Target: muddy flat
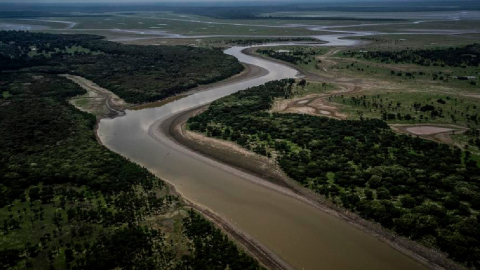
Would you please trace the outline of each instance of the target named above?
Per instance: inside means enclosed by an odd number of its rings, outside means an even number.
[[[60,76],[67,78],[78,85],[88,92],[84,95],[83,95],[70,99],[70,103],[79,109],[83,111],[91,113],[97,116],[97,117],[101,117],[112,114],[121,114],[127,108],[131,106],[118,96],[112,92],[106,89],[101,87],[95,83],[85,78],[68,74],[64,74]]]
[[[413,127],[410,127],[406,129],[408,132],[416,135],[429,135],[441,133],[450,132],[454,130],[454,129],[442,127],[430,126],[417,126]]]
[[[328,111],[323,110],[319,110],[319,113],[325,115],[330,115],[332,114]]]

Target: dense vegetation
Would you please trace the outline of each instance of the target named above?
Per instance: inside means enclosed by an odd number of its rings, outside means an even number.
[[[320,42],[318,39],[305,37],[300,37],[298,38],[259,38],[237,39],[224,39],[212,42],[213,43],[235,44],[237,45],[246,46],[261,44],[273,43],[280,42]]]
[[[435,123],[460,124],[471,127],[478,127],[480,123],[480,119],[478,109],[479,103],[475,100],[463,97],[452,97],[448,95],[425,93],[384,93],[376,95],[357,95],[348,97],[343,95],[330,97],[329,100],[344,104],[350,106],[356,110],[360,117],[369,118],[378,118],[386,121],[390,121],[406,123]]]
[[[286,49],[272,48],[258,49],[257,52],[266,56],[276,59],[294,64],[308,64],[312,62],[318,63],[317,62],[314,57],[319,54],[323,54],[323,49],[316,48],[310,47],[289,47],[285,46]]]
[[[269,57],[287,62],[294,64],[296,64],[304,61],[301,53],[292,53],[288,51],[282,51],[270,49],[261,49],[257,51],[259,52],[257,53],[263,54]]]
[[[198,48],[183,46],[145,46],[125,45],[101,40],[100,36],[80,35],[60,35],[14,31],[0,31],[0,69],[5,70],[20,69],[53,74],[68,73],[84,77],[115,93],[128,102],[133,103],[156,101],[182,92],[195,87],[200,84],[206,84],[224,79],[238,73],[243,70],[243,66],[233,57],[225,55],[221,50]]]
[[[213,102],[207,111],[189,120],[189,128],[214,137],[232,141],[259,154],[276,159],[283,170],[300,184],[322,194],[334,202],[401,235],[408,237],[428,247],[444,251],[454,260],[476,269],[480,269],[480,169],[468,152],[464,153],[459,148],[394,133],[383,120],[342,121],[323,117],[295,114],[280,114],[268,112],[275,98],[290,97],[295,80],[284,80],[272,82],[240,92]]]
[[[390,51],[373,51],[369,52],[349,51],[344,53],[345,56],[354,57],[370,60],[375,60],[387,63],[411,63],[426,66],[432,66],[467,67],[478,67],[480,64],[480,44],[472,44],[464,47],[412,50]]]
[[[239,6],[217,6],[219,5],[171,7],[170,10],[183,14],[191,14],[216,18],[221,19],[262,19],[261,15],[266,13],[283,12],[330,12],[334,11],[343,12],[352,12],[352,16],[339,17],[331,16],[327,18],[331,20],[374,21],[399,21],[399,19],[391,18],[371,18],[367,19],[355,17],[355,13],[362,12],[368,12],[372,13],[379,12],[408,12],[431,11],[475,10],[480,10],[480,5],[473,1],[438,1],[434,7],[425,1],[416,1],[406,5],[402,2],[384,2],[380,5],[373,3],[363,3],[359,6],[357,2],[336,2],[333,4],[330,2],[320,2],[287,4],[267,5],[260,5],[256,4]],[[322,20],[321,16],[314,18],[297,16],[293,15],[291,20]],[[278,20],[286,17],[278,17],[274,15],[270,17],[264,15],[263,19],[273,19]]]
[[[5,19],[20,18],[24,19],[25,18],[35,18],[50,17],[48,18],[57,17],[63,17],[61,18],[70,17],[112,17],[112,15],[103,14],[95,15],[88,15],[84,14],[80,15],[79,14],[61,13],[56,13],[41,11],[30,11],[26,10],[20,11],[17,10],[13,11],[0,11],[0,18]]]
[[[176,196],[171,195],[165,183],[151,174],[145,169],[108,150],[97,142],[94,130],[96,121],[95,116],[79,111],[69,104],[66,99],[86,92],[65,78],[53,74],[24,72],[20,73],[0,73],[0,80],[0,127],[0,269],[256,269],[261,268],[257,262],[240,250],[208,221],[192,211],[187,211]]]

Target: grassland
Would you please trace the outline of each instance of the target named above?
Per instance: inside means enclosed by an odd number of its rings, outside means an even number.
[[[440,37],[411,35],[407,36],[391,36],[362,37],[372,43],[353,48],[344,48],[332,49],[328,52],[321,48],[318,52],[310,54],[311,47],[275,47],[256,50],[260,55],[282,60],[302,70],[307,76],[306,81],[324,83],[334,86],[325,96],[325,91],[317,93],[317,102],[311,96],[302,109],[296,97],[292,102],[281,101],[277,107],[286,108],[286,112],[308,113],[322,111],[328,111],[330,115],[338,116],[342,119],[381,119],[393,125],[454,125],[458,133],[454,136],[444,135],[437,137],[427,135],[423,137],[452,144],[470,151],[475,156],[479,156],[480,150],[474,141],[478,138],[469,133],[459,134],[466,130],[478,128],[478,109],[480,105],[478,67],[465,65],[447,66],[438,64],[422,65],[373,59],[366,59],[361,55],[379,51],[401,52],[407,50],[421,49],[442,50],[451,46],[457,47],[472,43],[470,38],[448,37],[442,38],[442,45],[432,43]],[[296,51],[299,58],[284,56],[295,55]],[[355,52],[356,57],[352,57],[350,52]]]
[[[295,84],[295,86],[292,90],[293,93],[295,97],[300,97],[307,96],[313,94],[324,94],[337,91],[339,87],[333,84],[314,82],[306,82],[304,86],[297,84]]]
[[[45,26],[51,29],[43,30],[55,33],[83,33],[103,35],[113,40],[126,41],[134,39],[152,39],[173,38],[177,35],[195,38],[202,38],[206,36],[260,36],[308,37],[328,34],[328,27],[341,27],[337,30],[368,31],[379,31],[387,33],[406,33],[410,32],[414,35],[420,32],[427,32],[443,34],[450,34],[444,31],[449,30],[452,34],[457,30],[467,35],[475,35],[466,30],[476,29],[476,20],[467,20],[453,21],[445,14],[439,14],[434,12],[388,13],[348,13],[336,12],[322,13],[315,12],[311,13],[307,12],[302,14],[294,13],[289,15],[301,16],[318,14],[322,16],[335,17],[351,17],[355,20],[315,20],[257,19],[253,18],[247,19],[221,19],[203,16],[171,12],[147,11],[138,11],[134,12],[107,12],[95,17],[89,17],[90,14],[84,14],[76,13],[74,17],[47,17],[24,20],[1,19],[0,24],[17,24]],[[404,21],[394,22],[381,20],[382,18],[387,19],[397,18]],[[446,38],[458,43],[453,36]],[[436,16],[440,16],[440,20],[435,20]]]
[[[267,24],[263,21],[233,21],[215,20],[203,17],[189,17],[178,15],[171,13],[139,13],[132,15],[118,15],[104,18],[100,17],[92,18],[88,17],[68,18],[55,18],[55,20],[74,21],[78,24],[72,29],[64,29],[61,31],[103,32],[113,32],[111,30],[138,30],[140,36],[159,36],[161,32],[190,36],[201,35],[237,35],[282,36],[298,36],[315,35],[317,32],[302,28],[282,27],[290,22],[281,21],[275,24]],[[63,24],[56,24],[54,29],[62,29]],[[157,31],[156,35],[153,31]]]
[[[478,113],[478,108],[480,108],[480,100],[473,99],[465,97],[457,97],[453,98],[445,94],[422,92],[407,93],[399,92],[359,95],[335,96],[330,99],[331,101],[342,105],[343,110],[346,112],[350,119],[357,119],[361,116],[371,119],[383,119],[385,113],[394,114],[391,119],[384,119],[389,121],[389,123],[406,123],[415,124],[422,123],[445,124],[457,124],[462,126],[475,128],[479,126],[478,122],[472,121],[470,117]],[[427,111],[420,109],[426,105],[430,105],[435,107],[436,112],[441,112],[441,115],[432,117],[432,110]],[[405,118],[406,114],[411,117]]]

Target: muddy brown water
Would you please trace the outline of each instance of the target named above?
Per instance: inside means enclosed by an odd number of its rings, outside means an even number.
[[[382,269],[427,269],[423,265],[370,235],[340,219],[321,211],[313,206],[290,195],[288,191],[277,189],[261,184],[261,180],[200,156],[174,143],[165,135],[159,134],[156,139],[152,135],[165,120],[178,113],[207,103],[240,90],[263,84],[272,80],[295,77],[298,71],[288,67],[243,54],[241,47],[234,47],[225,52],[236,57],[241,61],[262,67],[270,72],[262,77],[226,85],[192,95],[157,108],[147,108],[133,111],[129,110],[124,116],[111,119],[102,119],[99,125],[98,134],[103,143],[112,150],[147,168],[159,177],[173,184],[184,197],[197,204],[207,208],[262,244],[296,269]]]

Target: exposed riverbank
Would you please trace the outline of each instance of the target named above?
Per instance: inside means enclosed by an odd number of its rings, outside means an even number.
[[[221,87],[226,85],[235,83],[250,79],[261,77],[267,75],[268,71],[260,67],[255,65],[242,63],[244,70],[240,73],[221,81],[205,85],[200,85],[195,88],[163,100],[138,105],[131,108],[133,110],[139,110],[149,108],[153,108],[163,106],[171,102],[173,102],[188,96],[217,87]]]
[[[125,109],[132,107],[132,104],[129,104],[112,92],[83,77],[67,74],[60,75],[60,76],[68,79],[75,83],[85,90],[87,91],[87,93],[70,99],[69,102],[79,110],[93,114],[99,118],[116,116],[118,115],[122,115]]]
[[[322,211],[341,219],[346,222],[386,243],[397,250],[411,257],[432,269],[465,269],[447,258],[444,254],[424,247],[406,238],[399,236],[375,223],[366,220],[354,213],[334,204],[330,201],[322,196],[308,189],[303,187],[283,173],[273,160],[267,158],[246,150],[231,142],[208,137],[198,133],[190,131],[186,129],[186,121],[191,117],[202,112],[207,106],[202,107],[187,111],[176,115],[170,118],[161,125],[155,132],[155,136],[161,136],[166,135],[173,139],[177,143],[190,149],[201,155],[214,160],[227,166],[231,166],[246,173],[265,180],[273,184],[287,189]]]
[[[186,129],[186,121],[191,117],[200,113],[209,106],[204,106],[181,113],[167,120],[156,132],[166,134],[178,143],[202,155],[238,169],[266,180],[273,184],[286,188],[295,193],[305,198],[323,211],[327,212],[339,218],[372,235],[405,254],[421,262],[430,268],[439,269],[464,269],[450,260],[443,254],[438,252],[424,247],[408,239],[399,236],[375,223],[365,220],[357,215],[342,208],[334,204],[322,196],[313,192],[310,190],[301,186],[282,172],[273,160],[267,158],[246,150],[231,142],[221,140],[207,137],[201,134],[190,131]],[[252,48],[242,51],[246,54],[253,56],[259,56],[253,52],[256,50]],[[277,62],[268,58],[264,59]],[[308,75],[304,72],[300,71],[304,75]]]
[[[213,88],[249,79],[265,76],[269,71],[254,65],[243,64],[245,69],[240,73],[222,81],[216,82],[211,84],[199,86],[189,91],[161,101],[134,106],[125,102],[112,92],[99,86],[93,82],[82,77],[66,74],[61,76],[74,82],[88,92],[84,95],[70,99],[70,103],[80,110],[86,112],[96,115],[99,119],[119,116],[124,114],[124,110],[130,108],[134,110],[138,110],[157,107],[170,103],[190,95]],[[214,213],[207,209],[193,203],[177,192],[173,184],[166,181],[170,188],[171,193],[178,196],[187,206],[195,209],[203,215],[234,240],[248,253],[259,260],[264,266],[270,269],[294,269],[275,254],[271,252],[260,243],[251,237],[245,234]],[[97,138],[98,143],[103,144],[101,140]]]
[[[426,267],[376,238],[328,212],[328,207],[318,211],[321,206],[294,192],[289,188],[267,181],[255,175],[204,156],[178,143],[168,135],[158,131],[159,126],[170,127],[172,118],[186,111],[203,106],[219,98],[247,88],[260,85],[272,80],[297,77],[298,71],[274,62],[248,56],[241,52],[244,48],[236,47],[225,51],[243,62],[261,66],[270,72],[265,76],[230,84],[192,95],[160,107],[127,112],[126,116],[100,121],[99,137],[112,150],[123,155],[147,168],[161,178],[171,183],[182,196],[202,208],[208,210],[252,239],[262,244],[270,252],[297,269],[317,269],[321,267],[327,269],[426,269]]]
[[[192,202],[187,199],[178,192],[176,190],[174,185],[166,181],[166,182],[169,187],[172,194],[178,196],[183,201],[186,206],[194,209],[201,213],[206,218],[213,223],[241,247],[246,252],[259,261],[264,266],[268,269],[289,270],[294,269],[283,260],[259,242],[250,236],[247,235],[237,228],[210,210]]]

